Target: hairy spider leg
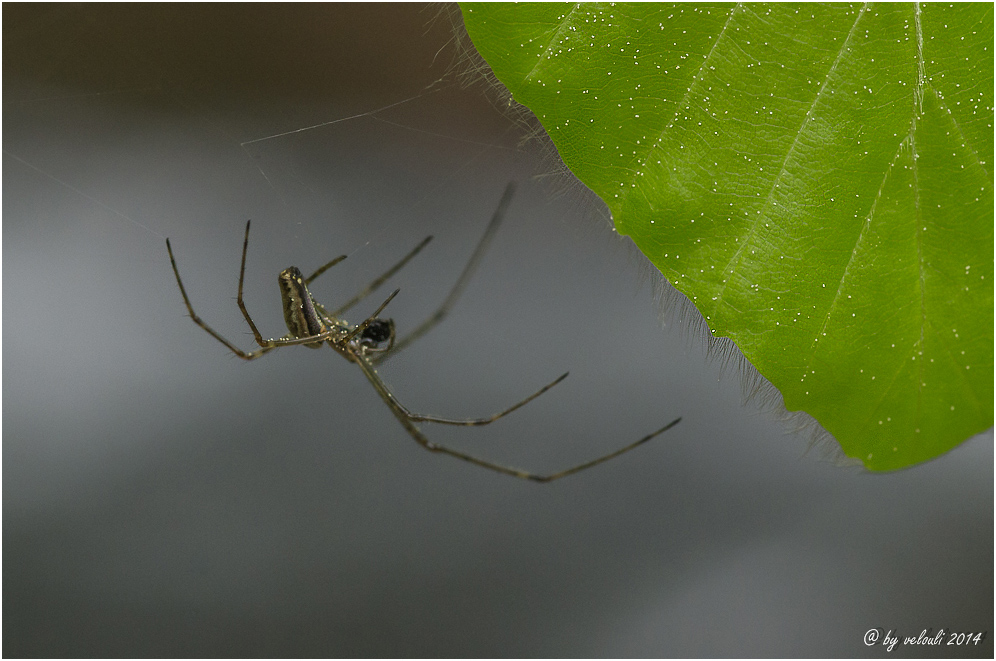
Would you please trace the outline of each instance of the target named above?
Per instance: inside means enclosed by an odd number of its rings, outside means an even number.
[[[364,355],[354,354],[356,362],[379,395],[412,438],[421,446],[429,451],[443,453],[487,469],[522,479],[543,483],[547,483],[590,468],[626,453],[647,442],[679,423],[681,418],[677,418],[658,430],[620,449],[592,460],[552,474],[537,474],[485,460],[435,443],[428,439],[415,424],[415,421],[444,422],[427,416],[412,415],[397,399],[378,374],[370,359]],[[562,377],[512,409],[524,404],[564,378]]]
[[[317,278],[329,269],[347,258],[347,255],[343,254],[335,258],[318,269],[303,282],[309,285]]]
[[[413,413],[394,399],[395,403],[402,411],[406,417],[415,422],[429,422],[460,426],[480,426],[489,424],[515,411],[552,388],[567,377],[569,373],[565,373],[523,400],[500,412],[486,418],[466,419],[457,419],[445,418],[437,416]]]
[[[247,220],[245,231],[238,286],[237,303],[242,313],[253,333],[256,341],[261,347],[270,348],[273,346],[272,341],[268,342],[264,341],[259,331],[248,312],[243,299],[243,289],[245,268],[248,242],[251,220]]]

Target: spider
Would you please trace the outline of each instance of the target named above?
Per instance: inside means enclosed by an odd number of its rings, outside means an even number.
[[[514,191],[514,185],[510,182],[482,238],[454,286],[440,307],[418,327],[396,342],[394,321],[378,317],[400,290],[395,290],[371,315],[353,327],[339,316],[375,291],[427,245],[433,237],[427,237],[390,269],[337,309],[330,311],[317,302],[307,287],[329,269],[347,257],[342,255],[328,262],[305,279],[299,268],[291,267],[279,273],[278,279],[288,333],[279,339],[264,339],[249,313],[243,299],[243,284],[251,220],[246,225],[238,287],[237,303],[260,348],[249,353],[241,350],[203,321],[194,311],[181,279],[169,240],[166,241],[171,264],[188,313],[192,320],[241,359],[254,360],[275,349],[296,345],[317,349],[326,344],[347,360],[357,365],[381,398],[411,437],[426,450],[449,455],[487,469],[526,480],[545,483],[591,468],[640,446],[677,424],[680,418],[628,445],[610,453],[552,474],[538,474],[495,463],[431,442],[415,423],[424,422],[463,426],[480,426],[489,424],[518,409],[549,390],[567,377],[567,372],[514,405],[489,417],[472,419],[456,419],[413,413],[400,402],[377,373],[375,365],[411,344],[443,319],[462,292],[501,222]]]

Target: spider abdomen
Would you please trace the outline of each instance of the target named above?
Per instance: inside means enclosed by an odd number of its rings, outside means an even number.
[[[300,270],[296,267],[290,267],[279,274],[278,279],[283,307],[284,319],[290,334],[296,338],[308,337],[320,334],[328,330],[316,310],[311,296]],[[303,345],[311,348],[320,348],[324,342],[316,342]]]

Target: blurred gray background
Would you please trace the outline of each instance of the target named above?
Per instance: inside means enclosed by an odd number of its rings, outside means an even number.
[[[882,476],[840,466],[810,448],[811,432],[782,419],[771,393],[747,401],[735,353],[708,350],[695,321],[673,293],[656,302],[660,279],[628,240],[613,234],[605,209],[475,85],[463,88],[450,66],[469,68],[455,50],[449,10],[418,5],[3,5],[3,652],[5,656],[993,656],[993,439],[991,431],[928,464]],[[170,269],[164,239],[169,236],[194,307],[213,327],[247,350],[254,344],[235,303],[242,230],[253,219],[246,278],[246,301],[264,335],[284,334],[275,274],[293,263],[307,272],[342,252],[350,256],[312,288],[320,301],[342,302],[430,233],[437,238],[384,290],[402,288],[389,310],[402,332],[433,311],[458,276],[509,180],[520,182],[506,221],[461,302],[436,330],[380,370],[402,401],[414,410],[456,417],[490,415],[570,369],[564,384],[487,429],[422,427],[436,441],[535,471],[553,471],[617,448],[682,415],[681,425],[644,447],[593,470],[545,486],[519,481],[417,448],[356,369],[328,350],[284,349],[252,363],[239,361],[188,319]],[[982,646],[883,650],[861,642],[873,627],[909,635],[940,629],[990,632]],[[380,294],[360,306],[353,318],[373,311]]]

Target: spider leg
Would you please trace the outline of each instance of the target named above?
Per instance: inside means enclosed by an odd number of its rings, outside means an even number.
[[[255,340],[261,347],[268,348],[272,348],[272,340],[268,341],[264,340],[262,336],[248,312],[243,297],[243,288],[246,258],[251,220],[249,220],[246,225],[239,277],[237,301],[239,307],[242,313],[253,333]]]
[[[489,417],[477,419],[450,419],[437,416],[412,414],[406,410],[412,420],[417,421],[421,421],[461,426],[481,426],[489,424],[509,414],[535,399],[565,379],[569,373],[565,373],[523,400],[504,410]]]
[[[347,255],[340,255],[318,269],[305,280],[305,284],[309,286],[312,282],[329,269],[347,258]]]
[[[323,307],[322,312],[328,316],[337,318],[343,313],[354,306],[379,288],[386,281],[401,269],[414,257],[432,240],[433,236],[428,236],[411,251],[387,271],[370,283],[351,299],[329,314]],[[307,280],[308,284],[330,266],[345,258],[343,256],[320,269]]]
[[[418,414],[413,413],[395,399],[395,403],[409,419],[415,422],[428,422],[460,426],[481,426],[489,424],[509,414],[535,399],[565,379],[569,373],[565,373],[526,398],[501,412],[485,418],[469,419],[453,419],[430,415]]]
[[[502,197],[483,235],[456,282],[444,301],[436,311],[425,320],[421,324],[399,340],[391,351],[379,354],[373,361],[377,364],[402,350],[425,334],[446,317],[450,310],[462,294],[470,279],[476,271],[482,258],[502,221],[515,190],[515,182],[510,182],[506,187]]]
[[[620,449],[592,460],[552,474],[538,474],[492,462],[437,444],[429,440],[414,423],[415,418],[400,404],[377,373],[369,359],[364,356],[357,356],[356,362],[382,399],[412,438],[420,445],[429,451],[443,453],[493,471],[523,479],[543,483],[550,482],[588,469],[625,453],[647,442],[676,425],[682,418],[677,418],[660,429]]]
[[[167,247],[172,267],[182,296],[190,317],[199,326],[213,337],[224,345],[238,357],[245,360],[252,360],[259,357],[276,347],[266,347],[256,351],[250,352],[245,352],[238,348],[204,322],[195,312],[191,304],[182,282],[174,256],[172,252],[170,241],[167,238]]]
[[[621,455],[649,441],[678,424],[681,420],[680,416],[661,428],[643,437],[635,442],[610,453],[589,461],[555,473],[543,476],[532,475],[527,478],[539,482],[548,482],[577,473],[605,462]]]

